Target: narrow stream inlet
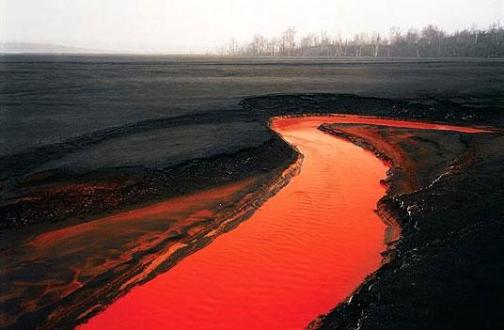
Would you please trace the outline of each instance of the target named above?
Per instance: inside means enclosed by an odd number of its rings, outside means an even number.
[[[382,259],[380,252],[385,249],[384,240],[385,225],[374,212],[378,200],[385,192],[379,181],[385,178],[387,167],[372,154],[350,143],[321,132],[316,128],[323,123],[363,123],[416,128],[451,129],[445,126],[346,116],[275,118],[270,126],[304,155],[301,171],[288,185],[257,210],[253,216],[234,230],[219,237],[207,247],[184,259],[169,271],[134,289],[81,327],[85,329],[302,329],[317,316],[326,312],[345,299],[369,274],[378,268]]]

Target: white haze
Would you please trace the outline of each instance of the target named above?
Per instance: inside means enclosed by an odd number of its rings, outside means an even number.
[[[344,37],[350,37],[359,32],[388,34],[391,26],[399,27],[404,31],[411,27],[420,28],[429,24],[435,24],[449,32],[474,26],[484,29],[504,16],[504,0],[393,0],[387,1],[363,0],[167,0],[0,0],[0,42],[15,42],[42,43],[127,52],[143,52],[200,53],[213,50],[214,46],[225,43],[232,38],[242,41],[247,40],[257,33],[267,36],[278,35],[288,27],[293,26],[302,34],[325,30],[330,34],[340,34]]]

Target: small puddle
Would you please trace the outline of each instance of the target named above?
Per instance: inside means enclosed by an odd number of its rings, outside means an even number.
[[[304,155],[301,171],[288,185],[265,203],[246,221],[234,230],[218,237],[213,243],[183,260],[170,270],[144,285],[137,287],[81,327],[81,329],[301,329],[316,317],[326,312],[342,301],[371,273],[379,267],[382,260],[380,253],[385,249],[384,238],[385,226],[375,213],[376,203],[385,192],[379,181],[385,178],[387,167],[372,154],[350,143],[321,132],[316,128],[323,123],[359,123],[411,128],[451,130],[472,133],[480,130],[470,128],[352,116],[314,116],[308,117],[275,118],[270,126]]]

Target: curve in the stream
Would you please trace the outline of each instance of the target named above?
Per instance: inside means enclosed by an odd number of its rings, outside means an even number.
[[[411,128],[451,130],[473,133],[479,129],[351,116],[314,116],[310,117],[275,118],[270,126],[304,155],[301,171],[288,185],[259,208],[253,216],[234,230],[219,237],[209,246],[186,258],[170,270],[151,281],[136,288],[84,325],[82,329],[301,329],[318,315],[326,312],[348,296],[368,275],[379,267],[382,259],[380,252],[384,250],[384,224],[374,212],[377,201],[385,192],[379,181],[386,176],[387,166],[372,154],[348,142],[321,132],[317,127],[323,123],[359,123]]]

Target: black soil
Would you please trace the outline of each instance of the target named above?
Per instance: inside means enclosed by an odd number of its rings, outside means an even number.
[[[281,171],[296,159],[296,153],[266,126],[272,116],[343,113],[504,128],[504,112],[500,70],[502,63],[479,62],[371,63],[308,63],[304,61],[284,63],[217,63],[198,59],[182,65],[176,60],[122,59],[83,59],[50,57],[38,59],[20,57],[13,60],[2,59],[1,73],[11,84],[2,86],[2,144],[0,159],[0,237],[2,253],[9,253],[9,247],[16,244],[18,235],[26,231],[37,232],[91,220],[95,217],[152,203],[159,200],[261,174]],[[378,329],[401,328],[502,328],[503,266],[504,144],[501,134],[461,137],[462,153],[443,161],[429,174],[447,172],[431,186],[386,198],[380,202],[379,209],[394,216],[401,226],[403,237],[389,254],[390,260],[357,291],[349,302],[341,305],[318,322],[322,328],[361,328]],[[31,323],[29,314],[22,320],[23,328],[43,327],[41,313]],[[172,75],[174,80],[155,85],[141,79]],[[205,74],[203,86],[199,77],[186,78],[186,70]],[[276,90],[286,90],[290,93],[248,97]],[[294,93],[302,90],[313,91],[331,90],[335,93]],[[250,79],[238,87],[232,76]],[[419,143],[437,145],[439,136]],[[337,93],[356,91],[373,97]],[[148,141],[144,151],[137,147],[141,141]],[[72,324],[72,319],[65,319],[65,327]],[[409,150],[413,159],[416,151]]]

